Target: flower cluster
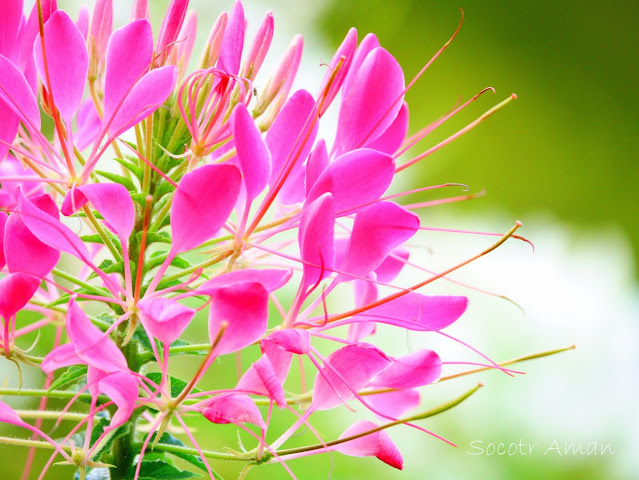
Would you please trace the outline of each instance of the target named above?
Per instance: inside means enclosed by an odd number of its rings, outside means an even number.
[[[428,432],[414,422],[454,406],[475,391],[477,387],[441,408],[408,414],[420,404],[419,388],[441,379],[443,361],[436,352],[424,348],[400,357],[391,357],[372,343],[378,323],[405,330],[440,332],[461,317],[468,305],[465,296],[430,296],[419,289],[491,251],[513,235],[519,223],[485,251],[439,274],[430,274],[415,285],[401,285],[395,280],[404,268],[426,271],[411,260],[407,244],[422,228],[417,210],[455,197],[401,206],[398,202],[404,194],[460,185],[439,185],[388,195],[394,176],[455,139],[514,98],[507,99],[452,136],[402,164],[399,157],[485,91],[407,139],[408,111],[404,95],[430,63],[407,86],[399,64],[371,33],[358,42],[358,32],[350,30],[328,65],[319,91],[292,90],[302,55],[302,37],[295,37],[269,80],[256,82],[273,37],[274,17],[267,13],[250,45],[245,45],[246,17],[239,1],[216,21],[194,72],[188,73],[197,23],[195,13],[187,13],[188,0],[172,0],[155,41],[146,0],[135,0],[129,24],[113,29],[112,0],[98,0],[92,13],[84,8],[75,22],[51,0],[39,0],[26,18],[21,0],[13,0],[0,7],[0,268],[1,352],[16,365],[38,366],[48,376],[44,390],[2,390],[2,394],[42,396],[35,427],[0,401],[0,421],[34,432],[22,445],[55,449],[40,479],[56,459],[77,467],[78,478],[153,479],[153,468],[162,468],[162,478],[189,478],[169,460],[175,455],[211,478],[218,478],[209,461],[244,461],[243,477],[256,464],[279,462],[293,478],[287,460],[321,452],[374,457],[402,469],[402,457],[385,429],[398,423]],[[256,441],[254,450],[203,451],[187,424],[195,414],[217,424],[233,423]],[[378,421],[358,420],[333,441],[324,441],[312,426],[312,413],[350,404],[374,412]],[[235,383],[211,392],[196,388],[217,357],[246,351],[252,362]],[[76,422],[67,435],[54,439],[41,429],[48,398],[69,399],[57,422]],[[55,345],[44,358],[33,357],[20,340],[35,330],[54,333]],[[199,368],[187,382],[170,375],[172,357],[182,354],[197,355]],[[338,110],[336,136],[328,142],[318,136],[319,125],[329,107]],[[282,445],[303,425],[317,437],[316,444],[282,450]],[[191,323],[205,322],[208,316],[208,341],[192,344],[180,338]],[[277,410],[289,410],[298,418],[285,433],[268,428]],[[292,393],[287,378],[314,379],[311,391]],[[351,297],[351,309],[334,311],[329,299]],[[485,357],[476,366],[514,373]],[[37,313],[31,322],[16,317],[22,309]],[[185,435],[188,446],[171,434]],[[278,293],[286,285],[291,297]],[[151,449],[154,461],[144,460]]]

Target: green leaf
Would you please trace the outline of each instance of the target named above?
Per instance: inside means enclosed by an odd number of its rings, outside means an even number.
[[[101,236],[97,234],[93,234],[91,235],[86,235],[80,236],[80,238],[83,242],[88,243],[93,243],[104,244],[104,242]]]
[[[108,425],[110,421],[110,417],[107,411],[101,411],[95,417],[93,430],[91,436],[91,440],[90,444],[93,445],[104,431],[104,428]],[[71,439],[75,445],[84,445],[86,434],[86,430],[80,432],[73,435]],[[60,438],[55,441],[61,441],[64,439]]]
[[[86,378],[87,372],[87,365],[74,365],[67,368],[51,385],[47,391],[64,389],[73,385],[82,379]]]
[[[127,422],[116,429],[115,433],[112,433],[107,442],[95,453],[94,458],[95,461],[100,461],[102,457],[111,452],[111,448],[115,440],[129,434],[131,427],[131,423]],[[93,445],[95,442],[103,432],[104,427],[103,425],[102,431],[98,433],[98,436],[95,435],[95,430],[92,434],[91,443]]]
[[[204,463],[201,458],[197,455],[190,454],[181,452],[180,453],[174,452],[166,452],[168,453],[182,459],[204,471],[207,471],[206,467]],[[158,442],[159,444],[163,444],[183,447],[184,443],[172,435],[165,432],[160,438]],[[214,474],[220,478],[222,478],[217,472],[213,471]],[[152,442],[157,434],[155,433]]]
[[[168,182],[164,181],[157,186],[154,193],[157,199],[161,198],[165,195],[174,191],[175,187],[171,184]]]
[[[79,294],[96,295],[110,297],[113,295],[106,289],[101,287],[97,287],[91,286],[91,288],[86,288],[82,287],[75,290],[72,292]],[[70,301],[71,294],[66,293],[62,295],[55,300],[45,306],[49,307],[66,304]]]
[[[143,169],[131,161],[118,158],[113,159],[118,162],[133,174],[141,183],[143,180]],[[133,157],[129,157],[127,158],[133,159]]]
[[[167,256],[167,252],[163,251],[157,251],[152,253],[149,257],[147,264],[147,269],[150,270],[162,264]],[[180,256],[177,256],[172,260],[171,265],[181,269],[190,268],[191,264]]]
[[[171,244],[172,242],[171,235],[167,232],[148,232],[146,241],[147,245],[154,243],[162,243]],[[141,241],[142,233],[144,232],[138,232],[137,235],[138,242]]]
[[[147,194],[145,193],[132,193],[131,196],[132,200],[137,203],[142,207],[142,209],[145,207]]]
[[[191,472],[179,470],[175,467],[166,462],[158,460],[152,461],[143,461],[140,468],[139,480],[175,480],[192,478],[199,476]],[[134,478],[136,467],[134,465],[127,475],[127,480]]]
[[[100,171],[96,170],[95,172],[101,176],[113,182],[118,183],[124,186],[128,191],[134,192],[138,191],[131,179],[127,178],[123,176],[104,171]]]
[[[187,382],[175,377],[167,376],[171,386],[171,398],[177,398],[186,386]],[[159,372],[153,372],[146,374],[146,377],[155,383],[159,385],[161,381],[162,374]],[[194,394],[202,391],[198,389],[193,387],[192,391]]]
[[[132,340],[138,342],[141,348],[145,350],[147,354],[152,354],[152,348],[149,337],[146,334],[146,333],[142,327],[138,325],[134,334],[133,335]],[[170,347],[186,346],[191,344],[182,340],[178,339],[171,344]],[[156,345],[159,350],[161,344],[156,340]],[[181,355],[187,352],[182,352],[175,355]]]

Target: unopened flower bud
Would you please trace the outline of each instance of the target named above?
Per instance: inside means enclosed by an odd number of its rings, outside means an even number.
[[[164,65],[169,57],[185,19],[187,9],[189,4],[189,0],[173,0],[168,9],[161,26],[156,48],[156,52],[158,56],[156,60],[156,65],[160,66]]]
[[[292,40],[278,68],[275,73],[268,81],[262,92],[259,95],[257,104],[253,112],[254,118],[263,115],[269,107],[269,116],[261,121],[270,124],[280,110],[291,88],[300,65],[303,48],[303,39],[301,35],[296,35]],[[267,118],[271,118],[270,123]]]
[[[274,29],[274,21],[272,12],[267,12],[255,37],[248,56],[245,61],[240,72],[240,76],[253,81],[257,75],[261,67],[270,47],[272,41]]]
[[[228,20],[228,12],[222,12],[219,16],[210,33],[200,61],[200,68],[206,69],[212,67],[216,64],[218,58],[223,36]]]

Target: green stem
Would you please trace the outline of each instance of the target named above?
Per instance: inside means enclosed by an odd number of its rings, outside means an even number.
[[[170,348],[170,354],[189,353],[197,354],[198,353],[204,353],[210,351],[211,345],[209,344],[195,344],[191,345],[188,345],[173,347]],[[154,355],[149,353],[140,355],[140,362],[144,364],[154,359]]]
[[[4,388],[0,388],[0,395],[15,396],[38,397],[38,398],[45,397],[65,399],[72,399],[78,392],[69,391],[53,390],[49,391],[42,389],[26,389],[16,390]],[[83,400],[91,400],[91,396],[90,393],[82,393],[76,398]],[[108,402],[110,399],[106,396],[102,395],[98,397],[98,401],[103,402]]]
[[[483,386],[480,382],[478,385],[456,398],[431,410],[402,419],[387,423],[362,433],[343,438],[330,442],[303,447],[294,448],[277,451],[278,456],[284,456],[316,450],[334,446],[383,430],[394,426],[416,421],[434,416],[444,412],[458,405],[468,398]]]
[[[45,441],[31,440],[25,439],[0,436],[0,444],[5,444],[22,446],[40,448],[53,450],[56,448],[51,444]],[[62,449],[71,454],[71,448],[66,446],[61,446]]]
[[[163,277],[162,281],[166,282],[179,279],[196,271],[216,264],[228,257],[233,253],[233,250],[229,250],[228,252],[218,254],[209,260],[180,271],[174,274]],[[148,284],[144,287],[147,288]]]
[[[86,413],[67,412],[42,410],[14,410],[22,419],[51,419],[56,420],[61,418],[65,420],[81,421],[87,417]]]
[[[172,203],[173,197],[171,193],[171,197],[167,201],[160,211],[159,211],[155,220],[149,229],[149,232],[155,232],[159,229],[167,214],[169,213]]]
[[[78,286],[81,286],[89,291],[99,295],[103,295],[104,293],[95,287],[80,280],[72,275],[57,268],[52,269],[52,273],[59,277],[64,279]]]
[[[162,443],[159,443],[153,447],[153,450],[177,454],[187,454],[199,456],[199,454],[196,449],[185,447],[166,444]],[[233,461],[246,461],[246,458],[242,458],[234,455],[218,452],[203,450],[202,453],[204,456],[218,460]],[[141,443],[136,443],[132,445],[134,448],[141,449],[142,445]]]
[[[127,434],[114,440],[112,451],[113,461],[114,466],[110,470],[110,476],[111,480],[124,480],[132,466],[137,452],[133,446],[136,434],[136,424],[143,410],[138,408],[131,415],[128,422],[131,426]],[[136,342],[128,342],[125,346],[123,343],[129,327],[127,322],[124,322],[118,326],[117,332],[116,343],[122,352],[127,362],[129,369],[134,372],[139,372],[142,365],[139,354],[138,346]]]
[[[91,211],[89,207],[85,205],[83,209],[88,219],[111,253],[116,262],[122,261],[122,257],[118,250],[111,240],[101,224],[97,220],[93,213]]]

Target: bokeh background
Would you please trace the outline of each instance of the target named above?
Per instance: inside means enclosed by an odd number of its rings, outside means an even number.
[[[430,291],[469,295],[470,311],[449,331],[498,360],[574,344],[577,350],[518,366],[527,374],[513,378],[494,372],[430,387],[424,394],[424,405],[434,405],[471,387],[479,378],[486,387],[462,406],[421,424],[458,444],[457,449],[403,426],[390,432],[405,457],[405,472],[398,472],[371,458],[357,459],[336,454],[293,461],[291,465],[299,479],[518,479],[639,479],[639,415],[637,411],[639,352],[639,298],[636,255],[639,250],[637,137],[639,102],[636,22],[639,10],[637,2],[503,2],[495,0],[464,0],[460,2],[356,0],[246,0],[251,33],[266,10],[274,10],[277,35],[268,60],[273,66],[293,33],[305,34],[305,57],[297,86],[315,92],[324,72],[319,63],[328,61],[348,29],[354,25],[361,35],[375,31],[384,47],[399,59],[409,79],[444,44],[459,23],[461,6],[466,17],[460,35],[408,94],[412,132],[433,121],[486,86],[496,87],[496,96],[489,93],[422,142],[413,152],[418,153],[455,132],[514,91],[520,98],[462,138],[428,158],[400,180],[402,189],[452,181],[468,184],[472,192],[486,191],[482,198],[430,208],[422,213],[424,226],[503,232],[518,218],[525,224],[521,232],[535,243],[535,253],[524,243],[512,241],[452,277],[456,280],[511,298],[523,308],[524,313],[510,302],[442,281]],[[432,232],[420,238],[420,257],[432,270],[442,269],[485,248],[491,240],[480,236]],[[436,348],[447,360],[476,360],[467,350],[434,335],[393,336],[381,331],[379,342],[394,355],[422,347]],[[470,442],[538,444],[532,455],[471,455]],[[237,444],[234,428],[197,423],[204,446],[214,449]],[[231,1],[191,0],[198,14],[202,42],[218,13],[231,7]],[[0,446],[1,479],[19,479],[24,450]],[[556,441],[563,453],[564,443],[610,445],[614,455],[558,455],[550,446]],[[317,419],[327,439],[340,434],[350,414],[331,412]],[[276,464],[251,471],[249,479],[286,479],[286,473]],[[116,24],[122,25],[128,18],[129,2],[116,0]],[[65,467],[53,467],[47,479],[69,479],[73,472]],[[17,382],[11,364],[0,359],[0,370],[12,385]],[[151,1],[156,26],[169,1]],[[238,478],[236,466],[214,465],[227,478]],[[43,377],[35,371],[26,371],[26,383],[38,384]],[[76,13],[80,1],[58,0],[60,5]],[[10,399],[17,407],[34,408],[35,402]],[[234,371],[234,362],[225,360],[217,371]],[[227,379],[210,375],[206,380],[211,387]],[[185,375],[192,371],[192,363],[180,365]],[[205,331],[196,329],[188,333],[195,339]],[[301,443],[313,440],[307,435],[293,440]]]

